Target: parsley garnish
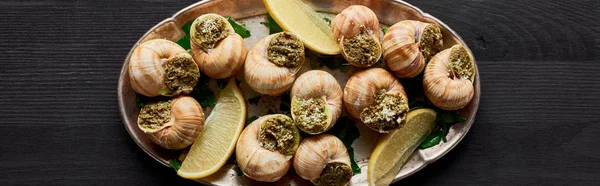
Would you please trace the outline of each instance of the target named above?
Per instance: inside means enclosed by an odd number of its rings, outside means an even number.
[[[437,127],[432,133],[427,136],[425,140],[420,144],[419,149],[425,149],[434,146],[438,144],[442,141],[447,142],[446,137],[449,131],[449,127],[457,123],[466,121],[466,118],[458,113],[457,111],[448,111],[440,109],[436,109],[437,117],[435,123]]]
[[[323,18],[328,24],[329,25],[331,26],[331,19],[324,17],[326,18]]]
[[[193,90],[189,95],[196,99],[202,106],[203,107],[214,107],[216,101],[214,92],[208,88],[208,83],[210,79],[205,75],[200,77],[196,86]]]
[[[191,20],[182,26],[182,29],[185,35],[180,39],[176,42],[178,44],[186,50],[188,50],[191,48],[190,45],[190,36],[189,38],[190,30],[191,26],[194,20]]]
[[[273,34],[275,33],[282,32],[283,30],[274,20],[270,15],[271,14],[267,14],[266,19],[268,20],[265,22],[260,22],[260,24],[262,24],[268,28],[269,30],[269,34]]]
[[[249,30],[247,29],[245,24],[240,24],[236,22],[233,18],[229,17],[227,19],[228,21],[232,26],[235,32],[241,36],[243,38],[247,38],[251,36],[251,34]]]
[[[381,31],[384,33],[382,34],[386,34],[389,28],[382,28]]]
[[[172,159],[168,160],[170,166],[177,171],[180,169],[182,162],[180,160],[176,159]]]

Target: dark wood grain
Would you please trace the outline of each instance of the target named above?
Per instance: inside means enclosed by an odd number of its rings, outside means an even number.
[[[526,184],[561,185],[596,185],[600,178],[600,106],[600,20],[599,1],[512,1],[504,0],[488,1],[434,0],[409,2],[442,20],[460,34],[472,49],[478,61],[482,85],[481,101],[475,124],[464,140],[446,156],[400,183],[411,185],[522,185]],[[191,185],[196,183],[176,177],[172,170],[159,164],[148,156],[130,139],[119,117],[116,94],[118,74],[124,58],[131,47],[150,27],[195,1],[57,1],[9,1],[0,1],[0,135],[0,185],[35,185],[44,184],[67,185]]]

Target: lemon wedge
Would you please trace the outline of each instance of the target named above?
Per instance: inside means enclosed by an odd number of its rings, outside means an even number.
[[[309,49],[322,54],[332,55],[339,54],[341,51],[333,36],[332,30],[326,21],[318,15],[316,11],[309,6],[305,4],[300,0],[264,0],[265,6],[269,13],[282,29],[296,35],[305,45]]]
[[[370,186],[388,185],[392,182],[401,169],[404,164],[419,145],[432,131],[434,127],[434,123],[436,119],[436,111],[429,109],[419,109],[409,112],[408,114],[406,123],[400,128],[382,136],[370,157],[367,173],[368,181]]]
[[[206,177],[218,171],[226,162],[233,152],[236,142],[244,127],[246,116],[246,107],[244,98],[232,77],[226,86],[220,93],[216,105],[206,120],[204,132],[194,141],[186,157],[177,173],[181,177],[189,179],[198,179]]]

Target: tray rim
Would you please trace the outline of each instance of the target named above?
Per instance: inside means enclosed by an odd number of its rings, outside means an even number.
[[[164,166],[170,167],[169,162],[151,153],[141,145],[141,141],[134,139],[133,126],[128,124],[123,95],[123,90],[124,78],[129,78],[124,76],[128,68],[129,60],[134,49],[148,36],[159,27],[171,22],[176,22],[178,17],[194,8],[215,0],[202,0],[192,4],[176,12],[172,16],[161,21],[152,27],[141,36],[131,48],[124,61],[119,75],[118,84],[117,95],[120,117],[129,136],[136,144],[141,149],[152,158]],[[474,82],[475,94],[471,104],[473,104],[473,110],[467,118],[473,118],[465,121],[465,126],[464,133],[458,137],[455,143],[450,144],[448,148],[433,158],[429,159],[423,159],[424,163],[420,166],[416,168],[411,172],[400,176],[396,176],[392,183],[395,183],[418,172],[430,164],[436,161],[444,156],[457,146],[469,132],[475,120],[475,117],[479,108],[481,91],[480,84],[480,76],[477,61],[473,55],[476,73]],[[456,33],[453,29],[437,18],[428,13],[424,12],[417,7],[401,0],[386,0],[399,3],[416,11],[421,16],[432,20],[442,26],[460,42],[472,55],[472,52],[461,36]],[[200,180],[193,180],[208,185],[215,185],[201,180]]]

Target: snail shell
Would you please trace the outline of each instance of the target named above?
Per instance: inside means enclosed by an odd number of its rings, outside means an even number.
[[[246,57],[247,51],[245,43],[242,37],[236,33],[230,23],[223,17],[217,14],[211,14],[200,15],[192,24],[190,31],[191,50],[193,54],[194,59],[203,73],[212,78],[219,79],[229,77],[238,72],[242,67]]]
[[[375,13],[367,7],[360,5],[354,5],[348,7],[338,14],[331,22],[332,31],[335,39],[342,50],[342,54],[347,61],[351,64],[358,67],[367,67],[371,66],[377,62],[381,56],[382,51],[380,43],[380,31],[379,22]]]
[[[187,96],[181,96],[171,100],[154,102],[147,104],[141,108],[138,118],[138,127],[149,136],[151,140],[160,146],[167,149],[182,149],[192,144],[201,132],[203,128],[204,120],[204,113],[199,103],[194,98]]]
[[[258,93],[270,95],[279,95],[289,89],[296,78],[296,74],[305,60],[304,47],[302,43],[293,33],[282,32],[270,35],[262,39],[251,48],[246,59],[244,70],[245,70],[245,79],[249,86]]]
[[[324,132],[328,130],[334,125],[341,114],[342,110],[342,97],[343,95],[341,87],[335,78],[327,72],[320,70],[312,70],[304,73],[295,81],[290,94],[292,102],[291,107],[291,114],[298,128],[310,134],[316,134]]]
[[[370,68],[356,73],[350,77],[344,89],[344,104],[349,115],[355,118],[359,118],[365,125],[374,130],[381,133],[386,133],[404,124],[408,110],[408,100],[403,87],[397,79],[389,72],[381,68]]]
[[[383,47],[383,55],[387,66],[397,77],[404,78],[411,78],[420,74],[431,57],[441,50],[443,46],[442,35],[439,25],[411,20],[405,20],[400,22],[399,22],[390,27],[384,36],[382,43]]]
[[[447,110],[456,110],[462,108],[468,104],[473,97],[474,93],[473,81],[475,76],[474,61],[472,55],[461,45],[454,45],[454,46],[439,53],[432,58],[425,70],[423,78],[424,93],[431,102],[438,107]]]
[[[304,179],[309,180],[316,185],[347,185],[352,177],[353,173],[351,167],[350,158],[346,148],[341,140],[334,136],[329,134],[321,134],[303,139],[299,146],[293,161],[294,168],[297,174]]]
[[[291,159],[298,147],[300,140],[300,134],[297,128],[295,127],[291,118],[281,114],[265,115],[259,118],[246,127],[239,138],[236,147],[236,158],[238,165],[245,175],[250,178],[258,181],[271,182],[275,182],[285,175],[288,170],[291,163]]]
[[[134,49],[129,62],[129,76],[132,87],[136,92],[146,96],[153,97],[161,95],[166,96],[171,96],[183,94],[188,94],[192,91],[196,84],[200,75],[198,68],[191,56],[180,46],[172,41],[161,39],[154,39],[142,43]]]

